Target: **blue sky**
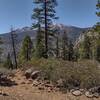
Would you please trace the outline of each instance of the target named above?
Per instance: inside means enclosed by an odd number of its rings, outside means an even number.
[[[96,23],[98,19],[95,14],[96,10],[95,4],[96,6],[96,0],[57,0],[58,2],[58,7],[56,8],[57,14],[58,18],[59,16],[59,21],[58,19],[57,23],[61,23],[62,24],[75,26],[82,27],[88,27],[92,26]],[[34,8],[32,1],[33,3],[33,0],[0,0],[0,33],[4,33],[10,31],[10,28],[12,24],[16,30],[16,28],[21,28],[25,26],[31,26],[32,22],[31,17],[32,13],[32,9]]]

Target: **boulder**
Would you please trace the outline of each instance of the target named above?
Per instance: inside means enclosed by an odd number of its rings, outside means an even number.
[[[79,90],[76,90],[71,93],[75,96],[81,96],[82,94],[83,93]]]
[[[2,81],[6,81],[7,79],[7,75],[3,75],[5,74],[1,75],[0,80]]]
[[[99,98],[99,93],[95,93],[92,95],[96,98]]]
[[[25,71],[25,75],[28,80],[30,78],[33,71],[33,69],[29,69]]]
[[[100,86],[99,86],[97,87],[96,87],[89,89],[89,92],[94,93],[100,93]]]
[[[40,71],[35,71],[31,73],[31,77],[32,79],[36,79],[39,75]]]
[[[88,91],[86,91],[85,94],[85,96],[89,98],[93,98],[94,95]]]

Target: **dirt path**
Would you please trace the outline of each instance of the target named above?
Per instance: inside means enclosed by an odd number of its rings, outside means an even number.
[[[25,78],[22,74],[22,72],[18,71],[15,76],[12,80],[16,82],[18,85],[17,85],[10,87],[0,87],[0,89],[4,94],[5,92],[4,96],[2,95],[0,95],[0,100],[100,100],[100,99],[95,99],[97,98],[92,99],[86,98],[84,95],[79,97],[75,97],[70,94],[66,93],[68,94],[63,94],[59,92],[54,92],[50,93],[52,92],[42,91],[38,90],[37,87],[33,87],[32,84],[32,83],[25,79]]]

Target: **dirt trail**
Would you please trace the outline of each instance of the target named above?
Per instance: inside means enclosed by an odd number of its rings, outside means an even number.
[[[41,91],[36,88],[38,87],[33,87],[31,82],[30,82],[27,80],[26,80],[21,71],[17,71],[16,75],[15,76],[12,80],[16,82],[18,85],[17,85],[10,87],[0,87],[0,90],[4,93],[5,93],[4,97],[3,95],[0,95],[0,100],[100,100],[100,98],[98,99],[95,98],[93,99],[86,98],[84,95],[79,97],[75,97],[70,94],[66,93],[68,94],[63,94],[59,92],[51,92]]]

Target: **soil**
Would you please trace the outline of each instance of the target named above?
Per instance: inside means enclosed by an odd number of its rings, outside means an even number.
[[[76,97],[71,94],[72,93],[67,93],[65,94],[58,91],[59,92],[48,92],[44,90],[40,90],[36,87],[32,86],[32,82],[27,80],[27,78],[26,80],[23,74],[19,69],[16,73],[14,78],[11,78],[11,80],[16,82],[18,84],[10,87],[0,87],[0,100],[100,100],[100,98],[88,98],[84,95]]]

